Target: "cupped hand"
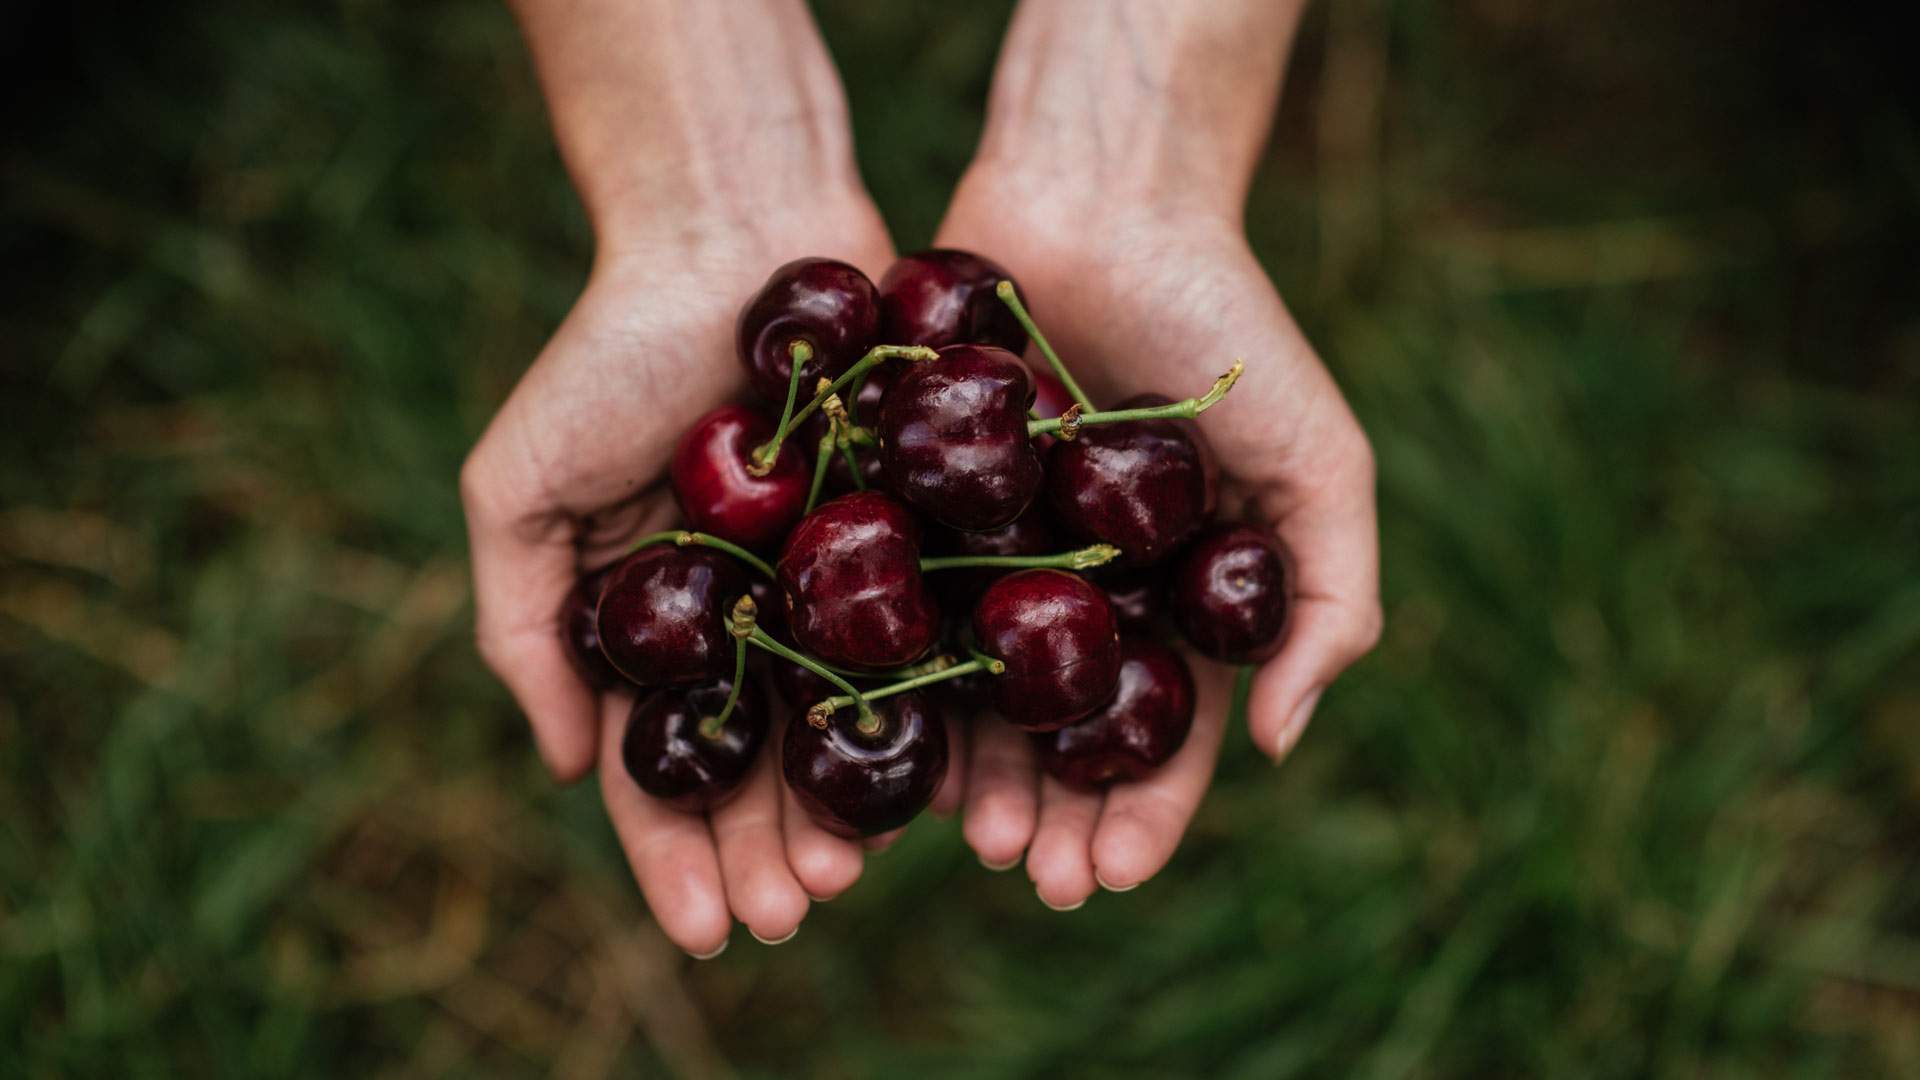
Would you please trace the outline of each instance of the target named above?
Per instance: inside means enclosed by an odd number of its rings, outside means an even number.
[[[1281,651],[1254,676],[1248,710],[1250,734],[1258,747],[1278,762],[1296,745],[1325,687],[1376,643],[1380,633],[1373,459],[1368,441],[1326,369],[1299,330],[1230,215],[1075,189],[1052,178],[976,166],[957,191],[937,243],[979,252],[1001,262],[1015,276],[1039,326],[1097,405],[1148,390],[1179,398],[1199,395],[1239,357],[1247,370],[1231,394],[1199,420],[1222,464],[1222,517],[1245,517],[1273,527],[1296,564],[1290,628]],[[1208,786],[1223,738],[1233,670],[1192,656],[1199,693],[1195,725],[1181,751],[1153,776],[1097,794],[1070,788],[1040,774],[1028,737],[1001,723],[975,727],[965,778],[965,835],[984,864],[1000,869],[1025,859],[1041,900],[1054,908],[1075,908],[1100,886],[1119,891],[1139,885],[1167,864]]]
[[[862,871],[862,848],[818,829],[793,805],[777,775],[777,735],[735,799],[705,817],[682,813],[643,794],[621,767],[618,747],[633,697],[624,691],[597,696],[575,675],[561,644],[556,615],[577,574],[615,560],[636,536],[671,526],[676,510],[664,476],[679,434],[704,412],[744,392],[743,372],[734,354],[733,329],[741,305],[782,262],[811,254],[841,258],[876,276],[891,258],[891,246],[877,213],[861,198],[840,209],[812,197],[805,213],[784,220],[772,213],[678,217],[643,235],[603,239],[589,283],[567,318],[496,415],[463,466],[460,485],[473,549],[478,650],[525,710],[541,756],[557,779],[574,780],[598,765],[603,800],[646,899],[666,935],[689,953],[705,956],[723,948],[736,918],[761,940],[779,941],[795,932],[812,898],[826,899],[849,887]]]

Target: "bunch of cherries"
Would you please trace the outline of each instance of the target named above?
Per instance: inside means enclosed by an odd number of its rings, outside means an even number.
[[[904,825],[928,805],[948,769],[949,738],[937,691],[973,716],[988,711],[1033,735],[1043,768],[1065,782],[1094,787],[1145,776],[1179,750],[1194,720],[1193,676],[1162,630],[1167,617],[1198,652],[1229,663],[1256,663],[1278,650],[1288,617],[1288,561],[1266,529],[1213,521],[1218,466],[1194,418],[1221,399],[1243,371],[1238,362],[1200,398],[1135,397],[1096,411],[1032,321],[1009,274],[986,258],[951,249],[902,257],[877,286],[850,264],[814,257],[780,266],[740,314],[737,351],[760,405],[727,404],[703,416],[680,438],[670,478],[688,529],[643,537],[623,560],[577,582],[560,621],[581,675],[601,689],[630,683],[639,693],[622,740],[623,764],[643,791],[693,813],[718,805],[739,788],[775,719],[770,682],[791,711],[780,754],[784,781],[816,822],[841,836],[872,836]],[[1021,361],[1030,336],[1048,362],[1052,376]]]

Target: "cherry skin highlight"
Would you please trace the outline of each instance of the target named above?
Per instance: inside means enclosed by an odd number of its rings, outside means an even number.
[[[782,749],[782,768],[786,784],[809,817],[829,832],[848,838],[874,836],[907,824],[930,803],[947,771],[949,746],[945,723],[930,697],[916,690],[872,702],[881,727],[871,735],[859,731],[857,710],[851,707],[836,710],[819,729],[799,715],[789,724]]]
[[[877,289],[860,270],[844,262],[822,258],[800,258],[778,268],[742,309],[736,328],[736,351],[756,395],[775,409],[783,408],[788,392],[793,341],[806,341],[815,355],[802,367],[799,402],[810,400],[819,377],[837,378],[878,342],[879,310]]]
[[[1027,731],[1052,731],[1089,715],[1114,692],[1120,669],[1119,634],[1113,611],[1103,592],[1075,574],[1048,568],[1018,571],[998,580],[981,598],[974,612],[973,627],[978,649],[1004,663],[1006,670],[990,682],[995,709],[1009,722]]]
[[[1074,440],[1060,440],[1049,450],[1047,464],[1048,498],[1056,519],[1075,538],[1112,544],[1122,549],[1121,565],[1148,566],[1168,556],[1212,517],[1216,502],[1217,470],[1212,452],[1198,426],[1189,420],[1143,420],[1085,427]],[[1121,403],[1116,409],[1169,404],[1169,398],[1145,394]]]
[[[626,683],[625,679],[602,652],[596,614],[606,581],[612,568],[607,567],[579,578],[564,600],[559,617],[562,638],[569,659],[580,676],[592,689],[603,692]]]
[[[995,291],[1000,280],[1012,280],[1005,269],[987,258],[958,249],[932,249],[900,257],[884,275],[879,286],[882,337],[890,343],[923,345],[937,349],[956,344],[991,345],[1019,355],[1027,347],[1027,333]]]
[[[711,737],[700,731],[705,718],[720,716],[732,687],[730,679],[684,687],[665,687],[646,693],[635,702],[620,746],[625,771],[645,793],[687,812],[701,812],[723,804],[737,793],[767,735],[769,718],[764,699],[751,678],[743,684],[734,709],[723,726]]]
[[[707,413],[681,436],[669,470],[674,494],[690,529],[715,535],[750,549],[765,550],[776,547],[803,510],[810,487],[811,471],[793,441],[783,444],[768,475],[759,478],[748,471],[753,450],[772,439],[775,425],[761,413],[745,406],[729,404]]]
[[[1120,675],[1114,695],[1087,718],[1059,730],[1033,736],[1038,759],[1045,772],[1064,782],[1084,788],[1098,788],[1117,782],[1142,779],[1171,758],[1186,740],[1194,719],[1195,689],[1190,669],[1177,652],[1151,639],[1131,636],[1122,638]]]
[[[1214,659],[1237,664],[1262,662],[1278,652],[1284,640],[1290,612],[1290,569],[1277,539],[1264,529],[1245,524],[1223,522],[1199,535],[1175,564],[1169,584],[1172,617],[1184,636],[1199,652]]]
[[[910,664],[927,653],[938,634],[939,608],[919,569],[920,527],[903,504],[878,491],[856,492],[825,503],[800,521],[788,538],[775,568],[786,596],[788,628],[799,648],[829,663],[858,670],[877,670]]]
[[[615,566],[608,579],[598,608],[597,623],[603,653],[616,669],[633,682],[644,687],[696,683],[731,674],[735,643],[728,631],[727,616],[737,598],[749,590],[745,573],[733,558],[709,548],[655,544],[640,549]]]
[[[962,345],[941,350],[936,360],[916,364],[901,373],[884,400],[878,429],[886,473],[894,491],[904,500],[941,523],[962,530],[979,531],[997,528],[1015,520],[1033,501],[1043,481],[1040,459],[1027,434],[1027,408],[1035,393],[1029,371],[1013,354],[998,348]]]

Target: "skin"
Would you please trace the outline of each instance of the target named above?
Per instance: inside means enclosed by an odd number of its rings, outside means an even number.
[[[611,562],[630,538],[673,523],[664,473],[680,431],[743,387],[731,337],[739,305],[784,261],[811,254],[847,260],[878,281],[893,257],[886,231],[854,172],[843,92],[801,0],[682,4],[669,0],[514,0],[551,110],[558,145],[593,223],[597,251],[586,291],[475,446],[460,477],[473,551],[478,649],[527,713],[540,754],[561,781],[597,770],[609,816],[662,932],[695,956],[722,949],[736,919],[763,940],[782,940],[800,926],[810,899],[836,896],[860,876],[864,847],[815,827],[778,783],[778,746],[762,755],[736,798],[702,818],[649,799],[626,777],[617,752],[629,694],[593,694],[567,664],[555,617],[576,574]],[[1040,321],[1090,393],[1104,400],[1147,389],[1196,394],[1237,355],[1248,359],[1248,378],[1203,421],[1228,477],[1223,507],[1270,521],[1299,561],[1291,636],[1255,682],[1250,722],[1255,743],[1279,759],[1297,741],[1321,689],[1378,639],[1379,626],[1371,454],[1360,428],[1246,246],[1239,212],[1263,141],[1301,3],[1286,0],[1025,0],[1007,34],[980,152],[957,193],[937,242],[989,254],[1015,274]],[[965,812],[964,833],[984,863],[1011,867],[1024,856],[1043,903],[1074,907],[1100,885],[1130,889],[1165,866],[1208,784],[1224,731],[1228,670],[1197,661],[1198,713],[1187,744],[1154,778],[1091,796],[1040,778],[1028,736],[1004,724],[979,725],[971,747],[956,744],[932,813]]]
[[[1200,392],[1238,356],[1249,368],[1232,395],[1200,420],[1223,467],[1222,515],[1267,522],[1296,556],[1295,621],[1279,654],[1261,668],[1253,684],[1248,721],[1254,744],[1278,761],[1294,748],[1327,684],[1374,645],[1380,633],[1372,452],[1359,425],[1247,246],[1241,215],[1302,5],[1290,0],[1028,0],[1017,11],[1002,52],[982,144],[949,209],[936,243],[989,253],[1016,275],[1042,328],[1096,402],[1150,390],[1181,396]],[[1211,779],[1230,698],[1231,668],[1194,658],[1199,704],[1193,732],[1178,754],[1153,777],[1096,794],[1076,791],[1040,775],[1025,736],[1002,725],[981,726],[968,762],[964,833],[985,864],[1008,867],[1023,856],[1042,902],[1057,908],[1077,907],[1098,887],[1131,889],[1166,866]]]

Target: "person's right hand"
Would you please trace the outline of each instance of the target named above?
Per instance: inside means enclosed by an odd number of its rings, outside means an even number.
[[[634,697],[621,691],[596,698],[574,672],[563,650],[556,615],[578,574],[616,560],[637,535],[669,527],[675,506],[663,476],[680,433],[705,412],[745,389],[732,335],[739,309],[777,266],[801,256],[835,256],[877,276],[892,258],[889,238],[852,165],[844,102],[806,10],[793,0],[760,0],[682,7],[665,0],[519,0],[519,12],[553,110],[556,134],[596,230],[596,257],[587,289],[475,445],[460,476],[472,547],[478,650],[526,711],[540,754],[556,778],[572,781],[597,765],[605,805],[646,899],[667,937],[697,957],[723,948],[736,918],[764,941],[792,935],[814,898],[829,898],[850,886],[862,870],[862,849],[816,828],[794,804],[777,776],[777,734],[736,798],[706,817],[679,812],[643,794],[620,765],[619,744]]]

